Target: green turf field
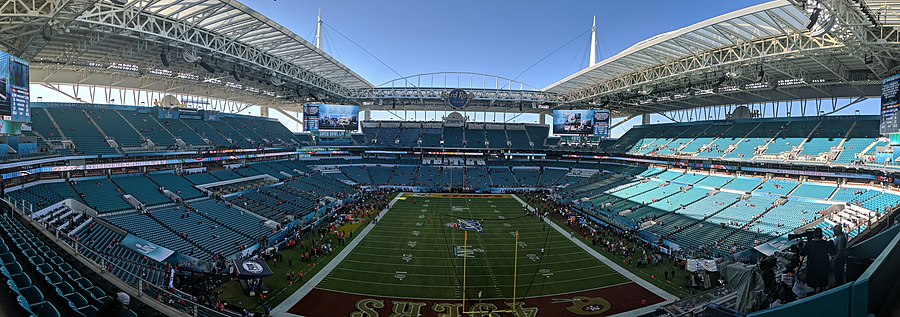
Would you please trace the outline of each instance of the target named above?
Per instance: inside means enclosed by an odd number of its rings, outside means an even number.
[[[462,295],[464,257],[467,269],[466,288],[467,298],[474,298],[480,290],[484,299],[513,298],[513,275],[515,247],[518,249],[518,276],[517,298],[543,296],[595,289],[628,282],[626,278],[617,273],[573,244],[568,238],[551,229],[544,230],[545,224],[537,218],[526,216],[520,203],[512,198],[470,198],[411,197],[407,193],[407,199],[398,201],[356,248],[318,287],[322,289],[364,295],[424,299],[459,299]],[[471,257],[456,256],[457,252],[464,253],[464,231],[448,227],[449,223],[457,223],[458,219],[479,220],[484,233],[469,232],[468,249]],[[516,229],[520,232],[519,245],[515,242]]]

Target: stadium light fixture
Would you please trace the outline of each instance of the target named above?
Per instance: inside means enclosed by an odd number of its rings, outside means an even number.
[[[160,54],[160,60],[163,65],[167,67],[171,66],[167,55],[164,49]]]
[[[212,66],[207,63],[202,59],[201,58],[198,62],[199,66],[200,66],[204,69],[210,73],[215,73],[216,71],[216,69]]]
[[[821,13],[822,9],[817,7],[817,8],[813,9],[813,11],[810,17],[810,21],[806,28],[807,29],[811,31],[815,27]]]
[[[717,88],[721,86],[727,79],[727,75],[722,77],[716,82],[715,81],[714,88]]]
[[[234,81],[240,82],[241,79],[240,78],[237,72],[236,65],[232,67],[233,68],[231,72],[231,76],[236,80]],[[299,91],[298,94],[299,96]]]

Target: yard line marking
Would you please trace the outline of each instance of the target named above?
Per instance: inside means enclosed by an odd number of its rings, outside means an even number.
[[[361,242],[376,225],[371,222],[340,252],[323,268],[319,272],[312,276],[308,282],[302,286],[281,303],[273,309],[274,315],[279,316],[287,315],[287,310],[294,306],[328,276]],[[386,208],[381,211],[375,218],[380,221],[391,208],[404,194],[402,193],[395,196],[391,201]]]
[[[668,302],[678,300],[678,297],[639,277],[624,268],[620,266],[614,261],[610,260],[592,248],[588,246],[577,238],[568,238],[569,240],[592,256],[596,258],[620,274],[644,288],[663,298]],[[544,220],[547,224],[565,237],[570,237],[569,232],[550,220],[545,218]],[[530,210],[534,210],[534,208],[529,205],[516,195],[512,195],[512,197],[520,202],[524,206]]]

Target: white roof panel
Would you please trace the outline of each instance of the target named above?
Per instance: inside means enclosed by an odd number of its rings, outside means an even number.
[[[800,9],[785,0],[777,0],[736,11],[677,30],[661,34],[640,42],[613,56],[547,87],[542,90],[564,94],[631,73],[687,57],[691,55],[754,40],[804,31],[809,19]]]

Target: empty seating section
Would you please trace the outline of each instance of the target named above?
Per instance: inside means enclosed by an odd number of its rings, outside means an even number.
[[[203,201],[191,203],[190,206],[195,209],[201,214],[212,220],[240,233],[246,236],[253,238],[263,237],[271,231],[263,225],[263,220],[232,207],[224,203],[213,200],[205,200]]]
[[[558,184],[568,172],[567,170],[558,169],[550,168],[544,168],[541,177],[540,181],[538,185],[540,186],[547,187],[553,186]]]
[[[444,147],[459,148],[465,147],[463,145],[464,131],[462,127],[444,127],[443,131],[443,135]]]
[[[708,196],[709,191],[701,189],[695,188],[682,193],[660,198],[655,202],[652,202],[645,207],[640,208],[635,212],[627,216],[632,219],[639,219],[646,216],[653,216],[658,217],[671,212],[674,212],[682,208],[682,206],[689,206],[695,202]],[[674,187],[671,189],[676,189],[679,187],[670,185],[669,187]],[[667,188],[667,192],[671,190]],[[694,208],[690,208],[690,210],[694,210]],[[659,192],[662,194],[665,192]]]
[[[682,176],[683,173],[679,171],[667,171],[654,175],[653,176],[653,177],[663,181],[670,181],[681,176]]]
[[[396,166],[394,170],[391,174],[388,184],[392,185],[409,186],[415,184],[418,172],[418,166]]]
[[[467,128],[465,131],[466,148],[486,148],[485,139],[485,131],[482,129],[471,128]]]
[[[549,137],[549,126],[526,125],[526,130],[532,143],[534,149],[543,149],[545,140]]]
[[[775,138],[777,139],[770,140],[764,153],[767,154],[779,154],[785,152],[791,151],[793,147],[799,146],[804,140],[803,138]]]
[[[170,228],[187,240],[192,241],[211,254],[216,254],[220,253],[227,256],[235,253],[243,249],[242,246],[250,240],[234,231],[220,225],[205,217],[186,212],[184,208],[171,207],[153,211],[150,215],[166,226]]]
[[[397,138],[400,132],[400,128],[381,128],[378,133],[377,140],[377,145],[388,146],[395,146]]]
[[[167,284],[167,273],[163,265],[125,247],[120,244],[124,236],[99,223],[92,223],[72,233],[87,248],[98,253],[81,253],[98,263],[104,262],[113,262],[113,269],[111,273],[121,280],[130,285],[136,285],[139,276],[159,287]]]
[[[77,151],[82,154],[117,154],[118,152],[108,144],[102,136],[99,129],[90,122],[82,109],[75,108],[48,108],[50,115],[55,119],[60,118],[56,122],[63,134],[74,142]]]
[[[209,172],[209,174],[221,181],[239,179],[245,177],[231,170],[228,169],[222,170],[211,172]]]
[[[467,186],[473,188],[491,188],[491,178],[486,169],[480,168],[466,168]]]
[[[365,167],[359,166],[344,166],[340,169],[346,176],[357,183],[361,184],[368,185],[373,183],[371,177]]]
[[[828,208],[830,205],[790,200],[789,201],[768,211],[763,217],[753,224],[750,231],[753,232],[753,227],[759,228],[759,233],[768,234],[772,236],[780,236],[792,231],[820,217],[817,213]]]
[[[383,166],[377,165],[379,166],[369,166],[365,167],[371,177],[372,183],[377,184],[387,184],[391,174],[393,170],[393,167]]]
[[[210,145],[205,142],[201,136],[197,134],[194,130],[179,119],[157,119],[162,126],[187,144],[197,147],[207,147]]]
[[[464,168],[460,167],[444,167],[442,175],[442,180],[441,184],[444,186],[447,186],[455,188],[463,187],[465,180],[465,172]]]
[[[519,129],[508,129],[506,131],[508,139],[511,143],[511,148],[516,149],[529,149],[531,148],[529,136],[528,135],[524,128]]]
[[[488,129],[484,131],[484,133],[488,146],[486,147],[497,149],[507,148],[509,147],[507,143],[507,138],[505,130],[498,130]]]
[[[833,186],[805,182],[798,187],[790,196],[797,197],[804,197],[824,200],[829,198],[834,192],[836,188]]]
[[[142,214],[129,214],[125,215],[114,216],[106,218],[107,221],[120,228],[141,238],[175,251],[194,257],[208,259],[208,256],[204,256],[203,251],[198,249],[183,238],[147,216]]]
[[[221,180],[215,177],[208,173],[197,173],[193,174],[188,174],[184,176],[187,180],[196,185],[200,185],[204,184],[213,183],[221,181]]]
[[[400,132],[397,137],[398,142],[396,145],[399,147],[417,147],[419,139],[422,132],[420,128],[402,128]]]
[[[145,205],[150,206],[172,202],[169,198],[162,194],[159,189],[160,186],[153,182],[153,181],[142,175],[135,176],[117,177],[112,179],[124,192],[132,195],[139,201]]]
[[[102,290],[93,285],[91,281],[84,277],[69,264],[17,221],[3,216],[0,220],[3,236],[0,240],[0,258],[4,259],[0,264],[6,290],[17,302],[18,308],[8,307],[17,316],[45,316],[49,317],[66,316],[88,310],[95,311],[107,300]],[[66,291],[57,291],[63,287]]]
[[[32,211],[35,212],[43,208],[56,203],[65,199],[70,198],[80,201],[79,196],[69,184],[65,182],[58,182],[54,183],[48,183],[40,184],[18,190],[12,191],[8,193],[9,197],[15,200],[24,200],[32,205]]]
[[[516,178],[511,172],[509,168],[505,167],[490,167],[488,170],[494,187],[503,187],[510,188],[519,186],[518,182]]]
[[[93,179],[77,181],[74,185],[75,190],[82,195],[84,202],[90,207],[102,213],[132,209],[132,206],[127,203],[122,197],[124,193],[111,181],[107,179]]]
[[[175,137],[167,130],[153,117],[148,113],[141,113],[137,111],[118,111],[120,115],[146,138],[151,140],[157,147],[165,149],[175,145]]]
[[[737,191],[748,192],[752,191],[756,188],[762,183],[762,179],[754,178],[736,177],[736,178],[723,187],[723,188]]]
[[[441,147],[442,133],[442,129],[428,128],[424,128],[422,134],[422,140],[421,147],[427,147],[434,148]]]
[[[521,186],[536,187],[540,177],[540,168],[513,168],[512,172],[518,180],[518,182]]]
[[[841,143],[842,139],[840,138],[812,138],[805,142],[799,155],[817,156],[829,152],[833,147],[837,147]]]
[[[212,127],[205,122],[201,120],[189,120],[185,119],[181,120],[185,125],[189,127],[197,134],[202,137],[207,139],[211,142],[216,146],[221,147],[229,147],[232,145],[223,135],[223,134]]]
[[[796,181],[774,179],[770,179],[763,183],[759,188],[754,191],[756,193],[762,193],[780,196],[784,196],[791,192],[798,185]]]
[[[91,117],[109,137],[113,138],[120,147],[141,147],[143,139],[134,128],[128,124],[116,110],[108,109],[101,109],[99,110],[85,111],[89,117]]]
[[[697,182],[696,185],[700,186],[704,186],[714,188],[720,188],[725,185],[733,179],[733,178],[711,175]]]
[[[695,184],[700,181],[706,178],[706,175],[694,172],[692,173],[685,173],[679,177],[677,177],[674,181],[687,184]]]
[[[875,139],[871,138],[851,138],[844,141],[844,143],[842,147],[843,149],[839,155],[834,161],[834,163],[841,164],[848,164],[852,163],[857,160],[857,155],[861,154],[864,150],[876,141]]]
[[[223,121],[207,121],[206,124],[212,127],[226,138],[231,140],[233,143],[235,145],[242,148],[252,148],[253,144],[248,140],[248,137],[241,133],[241,129],[233,127],[227,123]],[[309,134],[305,134],[311,145],[312,141],[311,137]]]
[[[32,128],[40,138],[39,142],[43,148],[48,149],[47,142],[54,142],[65,137],[73,142],[77,155],[109,155],[127,152],[170,150],[176,149],[176,139],[181,139],[185,146],[199,148],[257,148],[265,146],[279,146],[292,147],[298,145],[303,138],[296,137],[283,125],[277,120],[229,114],[218,115],[218,119],[176,118],[159,118],[158,108],[128,107],[104,108],[100,106],[86,107],[80,104],[64,105],[53,105],[42,103],[34,103],[33,120]],[[103,136],[113,139],[118,148],[112,148]],[[146,147],[145,139],[152,141],[156,148]],[[54,150],[60,154],[69,154],[68,149]],[[311,144],[312,140],[306,135],[306,144]],[[58,125],[59,129],[54,126],[54,122]]]
[[[33,108],[31,113],[32,119],[32,130],[42,135],[46,139],[59,139],[63,137],[60,135],[60,131],[56,129],[51,120],[46,109],[38,108]]]
[[[836,190],[832,199],[834,201],[852,203],[850,204],[858,205],[862,202],[881,194],[881,192],[874,190],[870,190],[861,188],[847,187],[841,187]]]
[[[198,190],[194,188],[192,184],[184,178],[178,175],[172,173],[166,172],[164,173],[149,174],[149,178],[164,188],[169,190],[185,200],[193,199],[204,196],[204,194]]]
[[[861,207],[874,211],[878,213],[883,214],[892,208],[897,207],[900,202],[900,196],[895,194],[887,193],[882,193],[871,198],[861,203]]]

